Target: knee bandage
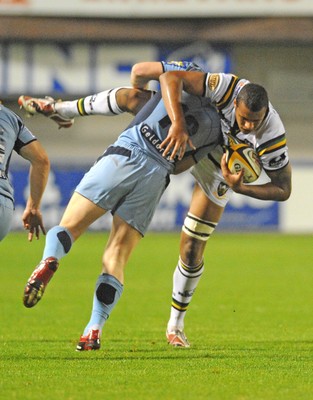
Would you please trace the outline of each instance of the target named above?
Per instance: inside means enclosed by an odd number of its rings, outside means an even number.
[[[202,241],[207,241],[214,231],[217,225],[217,223],[212,222],[201,219],[190,213],[188,213],[184,221],[184,225],[183,225],[182,229],[187,235],[195,238]]]

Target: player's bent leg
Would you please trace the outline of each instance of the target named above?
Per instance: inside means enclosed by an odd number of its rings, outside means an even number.
[[[59,265],[58,259],[59,260],[69,252],[73,242],[73,238],[70,232],[64,227],[60,226],[56,226],[48,231],[46,238],[46,243],[42,260],[29,278],[24,290],[23,303],[28,308],[35,306],[39,302],[43,295],[48,284],[57,270]]]
[[[50,118],[58,124],[59,128],[69,128],[73,125],[75,116],[101,115],[106,116],[115,116],[127,112],[136,115],[140,110],[151,98],[155,92],[149,90],[137,89],[130,87],[118,87],[70,101],[55,100],[51,97],[39,98],[23,95],[19,97],[18,102],[19,106],[25,110],[30,117],[38,113]]]
[[[119,108],[125,112],[127,112],[133,115],[136,115],[147,102],[151,99],[155,92],[148,90],[133,88],[120,88],[116,93],[116,102]]]
[[[90,320],[85,328],[82,336],[81,336],[76,348],[77,351],[81,351],[96,350],[100,349],[100,339],[103,326],[109,317],[113,309],[122,295],[123,290],[123,286],[114,276],[107,274],[102,274],[97,278],[93,301],[92,313]]]
[[[102,216],[108,211],[98,206],[90,200],[79,193],[78,192],[74,192],[65,210],[61,220],[60,225],[67,228],[70,232],[73,238],[73,240],[77,240],[78,237],[83,234],[90,225]]]
[[[115,213],[113,220],[111,231],[102,260],[103,266],[102,272],[115,276],[121,283],[124,283],[124,269],[132,252],[142,238],[142,234],[127,223]]]
[[[42,260],[33,272],[26,285],[24,291],[23,304],[28,308],[35,306],[39,302],[43,295],[48,284],[57,270],[59,264],[58,260],[64,256],[69,252],[73,242],[72,234],[64,227],[60,226],[56,226],[48,231],[46,238],[46,243]]]
[[[93,303],[91,316],[77,345],[76,350],[81,351],[96,350],[100,349],[100,339],[103,327],[123,293],[124,269],[127,262],[132,251],[140,240],[142,235],[115,214],[113,218],[113,222],[110,236],[103,257],[103,266],[102,273],[97,279],[93,299]]]
[[[73,242],[87,229],[89,225],[105,213],[105,210],[97,206],[89,200],[77,193],[74,193],[66,209],[59,226],[52,228],[47,234],[45,247],[42,260],[33,272],[26,285],[24,290],[23,303],[28,308],[35,306],[41,299],[49,282],[58,268],[60,259],[66,255],[70,250]]]

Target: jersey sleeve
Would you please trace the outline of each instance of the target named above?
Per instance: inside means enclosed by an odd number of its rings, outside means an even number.
[[[33,134],[24,124],[21,119],[17,116],[18,132],[17,138],[15,142],[14,149],[17,153],[19,153],[21,148],[37,139]]]
[[[203,69],[196,64],[192,62],[186,61],[172,61],[168,62],[164,61],[161,61],[163,67],[163,71],[165,72],[172,71],[197,71],[204,72]]]
[[[270,106],[270,110],[271,110],[263,128],[262,142],[256,145],[256,150],[261,160],[264,169],[268,171],[273,171],[278,170],[286,166],[289,162],[288,150],[286,137],[285,128],[277,112]]]
[[[235,98],[236,98],[240,90],[243,86],[249,82],[249,80],[241,79],[235,75],[231,74],[219,73],[207,73],[205,85],[205,97],[208,97],[216,107],[220,110],[226,107]]]

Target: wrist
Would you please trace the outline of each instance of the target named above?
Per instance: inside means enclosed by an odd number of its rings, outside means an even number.
[[[39,205],[32,203],[34,202],[28,201],[26,205],[26,209],[28,209],[32,212],[37,212],[39,209]]]

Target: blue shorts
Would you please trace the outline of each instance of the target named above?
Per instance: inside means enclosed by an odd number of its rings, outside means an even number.
[[[7,235],[11,227],[13,218],[14,209],[14,205],[12,200],[4,196],[0,195],[0,241]]]
[[[125,147],[115,146],[109,147],[82,179],[75,191],[90,200],[98,206],[106,210],[110,210],[112,214],[116,213],[127,223],[144,235],[150,223],[161,197],[169,182],[168,172],[166,168],[150,157],[149,157],[136,146],[126,145]]]

